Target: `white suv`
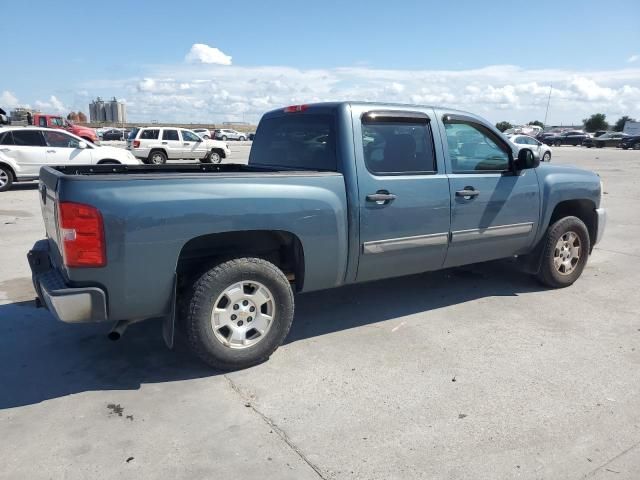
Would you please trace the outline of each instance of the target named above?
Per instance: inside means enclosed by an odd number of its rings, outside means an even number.
[[[127,148],[132,152],[134,156],[146,163],[155,164],[164,164],[167,160],[182,159],[197,159],[204,163],[219,163],[224,159],[229,158],[231,153],[227,144],[223,142],[209,139],[204,139],[190,130],[174,127],[144,127],[139,129],[134,129],[127,140]]]
[[[138,165],[141,163],[131,153],[121,148],[96,145],[68,132],[62,130],[37,127],[0,127],[0,191],[8,190],[14,182],[36,180],[39,176],[40,168],[47,165],[75,165],[120,164]]]

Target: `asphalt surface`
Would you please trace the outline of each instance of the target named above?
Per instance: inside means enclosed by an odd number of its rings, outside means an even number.
[[[496,262],[298,296],[295,323],[285,344],[264,365],[224,375],[207,369],[180,344],[175,352],[165,349],[157,321],[137,324],[116,344],[105,339],[109,325],[67,325],[55,322],[45,310],[35,309],[25,253],[43,234],[36,186],[26,183],[0,197],[0,479],[80,478],[379,479],[457,478],[482,479],[637,479],[640,475],[640,279],[639,152],[562,147],[554,149],[553,162],[590,168],[601,174],[605,184],[604,204],[610,211],[605,239],[597,246],[581,279],[569,289],[547,290],[506,262]]]

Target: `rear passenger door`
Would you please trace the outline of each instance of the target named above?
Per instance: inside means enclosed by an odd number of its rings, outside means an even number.
[[[22,130],[11,130],[12,136],[11,141],[14,145],[3,145],[2,148],[4,154],[14,159],[18,166],[20,171],[17,175],[24,176],[38,176],[40,168],[46,164],[45,151],[45,142],[41,131],[33,129],[26,129]],[[10,140],[6,139],[7,143]]]
[[[166,128],[162,130],[162,139],[161,143],[167,153],[167,157],[170,159],[178,159],[182,158],[183,150],[182,143],[179,136],[178,129],[168,129]]]
[[[431,121],[434,112],[429,109],[414,111],[390,110],[368,110],[366,106],[353,106],[353,117],[359,197],[359,220],[361,248],[357,276],[358,281],[410,274],[441,268],[447,251],[450,221],[449,185],[442,159],[442,147],[434,142]]]
[[[540,204],[539,188],[535,168],[517,173],[512,170],[512,151],[507,142],[495,132],[474,118],[465,116],[444,114],[441,125],[446,140],[451,202],[451,241],[445,263],[447,267],[509,257],[527,250],[534,238],[539,220]]]

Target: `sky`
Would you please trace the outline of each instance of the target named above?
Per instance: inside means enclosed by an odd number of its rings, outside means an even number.
[[[624,114],[640,119],[640,0],[621,0],[610,5],[597,1],[565,2],[538,0],[534,2],[474,1],[356,1],[198,1],[176,2],[163,1],[57,2],[35,0],[27,2],[3,1],[0,16],[3,50],[0,74],[0,108],[32,107],[48,113],[88,112],[88,103],[97,96],[125,100],[130,122],[202,122],[243,121],[256,123],[265,111],[292,104],[342,100],[362,100],[449,106],[474,112],[493,122],[504,120],[517,123],[544,119],[548,96],[552,86],[547,124],[574,124],[593,113],[603,112],[611,123]]]

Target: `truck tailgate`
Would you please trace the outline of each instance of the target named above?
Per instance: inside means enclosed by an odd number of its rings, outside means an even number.
[[[47,238],[52,256],[52,261],[57,265],[62,265],[59,247],[59,238],[57,226],[58,182],[59,176],[49,171],[43,170],[40,175],[39,188],[41,210]]]

